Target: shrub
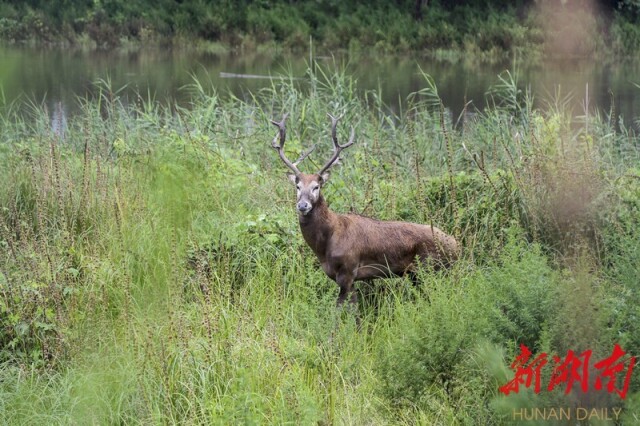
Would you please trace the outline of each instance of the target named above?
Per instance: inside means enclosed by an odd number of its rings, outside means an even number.
[[[490,266],[466,273],[464,265],[446,275],[421,274],[422,288],[429,297],[412,304],[397,306],[393,320],[378,353],[377,369],[382,379],[382,394],[399,409],[414,407],[434,415],[439,403],[453,407],[452,417],[459,421],[470,420],[464,416],[471,412],[479,413],[488,418],[494,414],[487,411],[488,403],[496,393],[495,383],[488,365],[472,367],[478,351],[488,341],[512,354],[521,342],[534,350],[540,348],[542,337],[555,308],[557,277],[538,247],[525,244],[514,228],[500,257]],[[462,371],[475,370],[475,375],[464,376]],[[461,413],[462,404],[472,404]],[[472,394],[481,397],[473,401],[469,400]],[[483,357],[483,362],[496,362]]]

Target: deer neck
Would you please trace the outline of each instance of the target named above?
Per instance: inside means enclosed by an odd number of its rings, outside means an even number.
[[[299,214],[299,221],[302,233],[305,240],[321,261],[325,258],[326,249],[329,241],[335,230],[337,223],[337,217],[335,213],[331,211],[321,195],[317,202],[309,214],[305,215]]]

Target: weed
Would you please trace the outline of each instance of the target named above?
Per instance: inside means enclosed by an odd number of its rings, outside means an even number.
[[[457,126],[438,100],[436,84],[425,75],[425,89],[411,96],[401,114],[391,115],[374,92],[359,94],[347,71],[311,64],[308,83],[283,78],[245,100],[219,95],[202,82],[193,81],[191,108],[163,107],[151,100],[127,106],[107,80],[99,83],[98,97],[80,100],[80,111],[62,124],[64,132],[52,132],[48,111],[39,104],[2,105],[0,145],[0,259],[0,408],[9,423],[287,423],[360,424],[505,422],[509,406],[535,404],[535,396],[503,397],[496,389],[508,379],[507,366],[521,342],[537,352],[559,353],[589,347],[602,354],[615,342],[637,355],[638,245],[638,145],[635,135],[595,113],[580,127],[560,108],[552,112],[536,109],[526,91],[520,91],[515,74],[504,75],[490,93],[496,104]],[[431,223],[456,234],[464,250],[461,260],[449,271],[420,271],[421,284],[413,289],[405,279],[381,280],[363,291],[361,331],[351,313],[335,311],[336,285],[327,278],[299,234],[291,193],[279,160],[269,147],[274,131],[267,120],[290,112],[289,147],[294,157],[317,141],[317,151],[300,166],[314,168],[330,148],[326,113],[346,113],[344,121],[356,127],[356,143],[324,192],[335,211],[354,211],[381,218]],[[625,403],[632,418],[639,388],[635,375]],[[542,401],[560,401],[555,393]]]

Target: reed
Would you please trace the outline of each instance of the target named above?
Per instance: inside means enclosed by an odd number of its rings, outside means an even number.
[[[108,82],[102,82],[98,98],[81,99],[63,134],[52,133],[47,109],[37,104],[4,105],[0,149],[0,258],[0,410],[8,424],[97,423],[180,423],[361,424],[503,422],[512,404],[540,404],[532,395],[511,399],[497,393],[520,341],[536,351],[560,352],[587,344],[604,353],[618,343],[634,354],[640,353],[636,320],[640,290],[637,279],[638,254],[639,154],[636,133],[594,113],[586,125],[576,125],[564,111],[535,109],[515,79],[503,76],[492,92],[496,106],[455,120],[433,100],[438,88],[428,81],[397,116],[389,113],[376,92],[359,93],[348,73],[315,65],[307,81],[279,80],[246,100],[223,95],[195,80],[189,107],[145,102],[125,105]],[[319,268],[298,232],[293,197],[277,156],[269,149],[273,131],[268,120],[290,111],[287,155],[295,156],[314,142],[321,142],[308,161],[311,168],[331,150],[325,113],[341,113],[356,126],[357,142],[325,190],[335,211],[354,211],[380,218],[435,223],[461,240],[463,257],[450,272],[420,271],[421,285],[415,288],[404,278],[361,287],[361,331],[351,313],[335,311],[336,287]],[[588,322],[562,303],[574,289],[588,305]],[[639,381],[634,377],[628,399],[618,402],[630,420],[637,408]],[[547,402],[563,397],[555,393],[538,397]]]

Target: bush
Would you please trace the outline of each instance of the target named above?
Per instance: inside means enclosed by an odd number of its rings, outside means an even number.
[[[458,235],[465,250],[465,255],[479,264],[491,261],[503,248],[507,235],[508,228],[515,223],[525,228],[526,222],[522,196],[511,175],[498,169],[490,175],[483,175],[476,173],[459,172],[452,180],[445,176],[435,177],[428,180],[424,188],[424,202],[429,212],[439,212],[432,220]]]
[[[278,42],[283,43],[293,48],[307,47],[310,30],[309,25],[305,22],[296,8],[291,8],[281,4],[276,4],[271,7],[263,7],[258,3],[249,7],[247,13],[247,30],[256,37],[259,42],[264,42],[274,40]]]
[[[640,227],[640,175],[637,170],[630,170],[627,174],[618,181],[616,195],[619,199],[612,202],[616,207],[606,223],[606,227],[603,231],[606,255],[605,260],[606,267],[605,271],[606,275],[614,285],[612,291],[606,299],[608,310],[612,315],[607,325],[612,339],[617,342],[626,350],[635,355],[640,353],[640,286],[640,237],[638,231]],[[632,378],[631,388],[633,392],[640,392],[640,379],[635,374]]]
[[[479,349],[490,342],[498,348],[506,348],[509,354],[522,343],[535,350],[540,348],[544,331],[554,313],[558,278],[548,264],[539,247],[524,244],[513,228],[502,255],[490,266],[464,274],[465,266],[460,266],[448,275],[423,274],[421,286],[428,295],[428,299],[421,299],[416,303],[396,307],[396,312],[378,353],[377,369],[383,380],[382,394],[399,409],[414,407],[434,415],[438,406],[442,404],[454,407],[469,403],[464,412],[452,411],[449,415],[458,421],[471,421],[466,416],[473,411],[489,419],[493,414],[487,411],[490,399],[496,395],[495,383],[486,367],[476,366],[475,370],[478,376],[465,376],[461,373],[470,369]],[[480,397],[471,403],[471,394]]]

